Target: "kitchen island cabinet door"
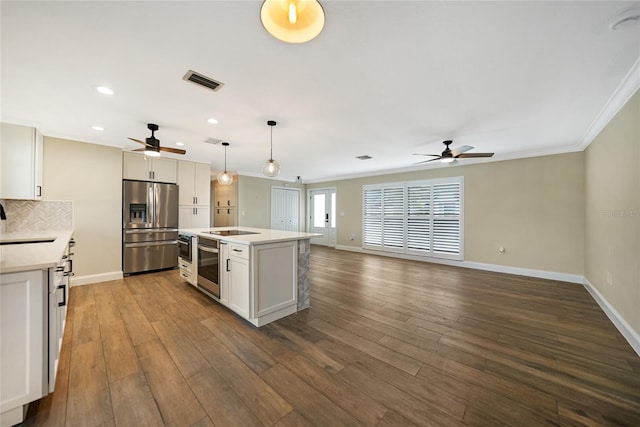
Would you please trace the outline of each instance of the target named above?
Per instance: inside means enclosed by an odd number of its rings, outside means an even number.
[[[229,307],[238,314],[247,319],[250,319],[250,279],[248,254],[249,246],[230,244],[229,269],[228,283],[229,293]]]
[[[47,341],[47,314],[48,282],[45,269],[15,273],[0,274],[0,378],[0,409],[3,425],[14,425],[23,421],[23,405],[39,399],[46,394],[47,380],[47,349],[45,345]]]

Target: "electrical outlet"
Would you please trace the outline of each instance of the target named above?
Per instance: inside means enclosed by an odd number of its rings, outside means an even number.
[[[350,240],[353,241],[355,240],[355,235],[353,232],[350,236]]]

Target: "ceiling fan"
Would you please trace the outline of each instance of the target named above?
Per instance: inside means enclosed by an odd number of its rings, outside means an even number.
[[[446,147],[444,151],[439,155],[431,154],[421,154],[417,153],[413,155],[430,156],[436,157],[435,158],[423,161],[418,163],[423,163],[435,161],[439,160],[445,163],[449,163],[454,164],[458,158],[468,158],[491,157],[495,154],[493,153],[465,153],[468,151],[473,149],[474,147],[466,145],[457,148],[452,150],[449,146],[454,142],[451,140],[447,140],[442,142]]]
[[[154,132],[159,129],[159,125],[149,123],[147,127],[151,132],[153,134],[144,141],[139,140],[134,138],[129,137],[127,138],[131,140],[144,145],[146,147],[133,150],[134,151],[144,151],[145,155],[149,156],[156,157],[160,156],[160,151],[163,151],[178,154],[186,154],[186,150],[160,146],[160,140],[154,137]]]

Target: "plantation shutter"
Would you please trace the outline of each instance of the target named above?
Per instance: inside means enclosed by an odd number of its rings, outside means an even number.
[[[463,178],[458,177],[398,183],[363,186],[363,248],[450,259],[463,259]]]
[[[454,255],[460,254],[461,232],[461,186],[459,182],[436,184],[433,187],[433,242],[432,251],[436,253]]]
[[[404,186],[383,189],[383,246],[391,250],[404,247],[404,218],[405,214],[404,197]]]
[[[430,251],[431,245],[431,185],[408,185],[407,190],[407,249],[419,251]]]
[[[363,241],[364,246],[382,247],[382,190],[378,188],[379,189],[365,189],[363,204],[364,208]]]

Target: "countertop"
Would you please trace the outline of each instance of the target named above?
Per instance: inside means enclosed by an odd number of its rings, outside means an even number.
[[[51,238],[56,239],[52,242],[44,243],[8,244],[0,245],[0,273],[8,273],[25,271],[46,269],[56,266],[64,254],[68,243],[72,236],[73,230],[54,230],[50,231],[5,233],[0,234],[0,241],[5,242],[9,241],[28,240]]]
[[[180,229],[178,234],[193,235],[236,243],[251,245],[255,245],[279,242],[295,240],[305,240],[321,236],[321,234],[315,233],[295,232],[278,230],[244,227],[219,227],[215,228]],[[255,232],[259,234],[254,234],[231,236],[224,236],[207,233],[211,231],[222,231],[224,230],[239,230]]]

